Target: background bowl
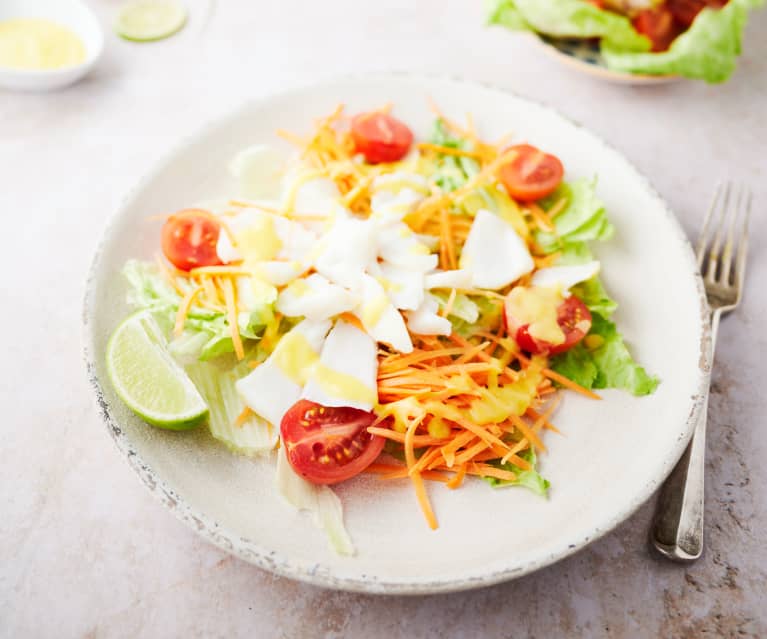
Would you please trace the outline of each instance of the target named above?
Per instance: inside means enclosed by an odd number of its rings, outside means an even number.
[[[679,76],[665,75],[632,74],[612,70],[608,67],[601,54],[598,41],[592,39],[576,38],[554,38],[538,34],[534,34],[535,39],[543,45],[544,50],[559,61],[579,71],[606,81],[618,84],[633,85],[651,85],[664,84],[679,80]]]
[[[80,0],[1,0],[0,5],[0,21],[16,18],[44,18],[70,28],[82,41],[86,50],[86,60],[80,64],[59,69],[45,70],[25,70],[4,68],[0,67],[0,88],[27,91],[46,91],[65,87],[79,80],[91,70],[102,54],[104,43],[103,31],[93,12]]]

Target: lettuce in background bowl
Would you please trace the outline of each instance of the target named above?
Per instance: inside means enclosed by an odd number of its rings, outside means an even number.
[[[583,0],[491,0],[488,4],[488,23],[520,31],[528,31],[555,38],[599,38],[603,61],[610,70],[622,73],[654,75],[674,75],[716,83],[725,82],[735,69],[737,57],[741,54],[742,37],[749,11],[764,5],[764,0],[731,0],[722,9],[704,9],[696,18],[689,29],[676,38],[667,51],[652,53],[650,41],[635,30],[630,20],[625,16],[600,8]]]

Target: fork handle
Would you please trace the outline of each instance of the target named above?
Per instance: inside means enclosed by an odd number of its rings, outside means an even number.
[[[662,487],[651,532],[651,545],[661,554],[671,560],[688,563],[697,560],[703,552],[704,528],[704,498],[706,431],[708,403],[708,388],[688,447]],[[711,314],[711,347],[713,355],[721,312],[717,310]]]

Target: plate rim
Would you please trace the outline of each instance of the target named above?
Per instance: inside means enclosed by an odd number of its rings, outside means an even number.
[[[605,535],[626,520],[648,500],[669,474],[683,454],[705,402],[711,369],[711,343],[710,326],[707,321],[708,306],[702,279],[697,269],[691,244],[677,218],[646,176],[616,148],[586,127],[548,104],[494,84],[451,74],[403,71],[376,71],[330,75],[308,83],[293,84],[286,88],[243,100],[234,107],[208,119],[178,140],[156,159],[119,201],[102,228],[85,281],[82,311],[82,354],[88,381],[93,390],[102,420],[117,447],[152,495],[176,517],[213,545],[251,564],[275,574],[317,586],[359,593],[397,595],[422,595],[462,591],[493,585],[521,577],[558,562],[576,553]],[[563,549],[519,566],[499,569],[489,573],[457,579],[431,581],[381,580],[370,576],[354,577],[336,577],[327,569],[307,569],[274,551],[267,551],[251,540],[235,536],[223,529],[214,519],[192,507],[143,460],[113,414],[96,371],[93,321],[95,314],[95,289],[105,244],[124,211],[159,171],[188,146],[227,120],[255,105],[280,97],[301,93],[337,83],[371,79],[369,78],[443,81],[466,89],[478,87],[516,99],[548,112],[577,128],[584,130],[607,149],[618,155],[635,174],[642,187],[655,200],[676,233],[687,256],[688,265],[696,283],[701,321],[701,336],[698,365],[698,383],[684,430],[667,455],[660,474],[603,525],[583,535]]]

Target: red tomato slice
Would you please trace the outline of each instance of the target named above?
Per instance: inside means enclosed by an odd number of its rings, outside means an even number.
[[[187,271],[197,267],[219,265],[223,263],[218,256],[216,248],[221,228],[220,224],[210,212],[197,209],[186,209],[171,215],[167,220],[162,230],[161,241],[162,250],[169,261],[180,270]]]
[[[561,183],[565,171],[561,162],[556,156],[544,152],[531,145],[523,144],[509,147],[517,152],[516,157],[510,162],[502,166],[499,171],[499,177],[511,197],[519,201],[528,202],[538,200],[552,193]]]
[[[592,324],[592,317],[590,311],[582,301],[572,294],[557,307],[557,321],[565,336],[564,343],[554,345],[549,342],[537,339],[529,334],[529,324],[519,325],[506,311],[504,315],[508,332],[513,336],[521,349],[532,354],[539,354],[554,355],[565,352],[577,344],[588,334]]]
[[[336,484],[359,474],[378,457],[384,447],[385,439],[371,434],[366,430],[376,419],[374,413],[347,407],[327,407],[305,400],[300,400],[290,408],[283,418],[280,427],[282,442],[286,449],[288,460],[295,471],[305,479],[316,484]]]
[[[413,134],[409,127],[399,120],[387,114],[380,112],[361,113],[353,118],[351,126],[351,134],[357,151],[364,155],[368,163],[372,164],[394,162],[403,158],[408,152],[413,140]]]
[[[677,21],[686,28],[690,27],[697,16],[704,8],[709,7],[717,9],[721,8],[727,4],[727,0],[667,0],[666,5]]]
[[[670,10],[663,6],[652,9],[641,10],[634,18],[632,22],[636,30],[647,37],[652,42],[652,52],[659,52],[667,50],[675,39],[682,31],[681,27],[674,21],[674,16]]]

